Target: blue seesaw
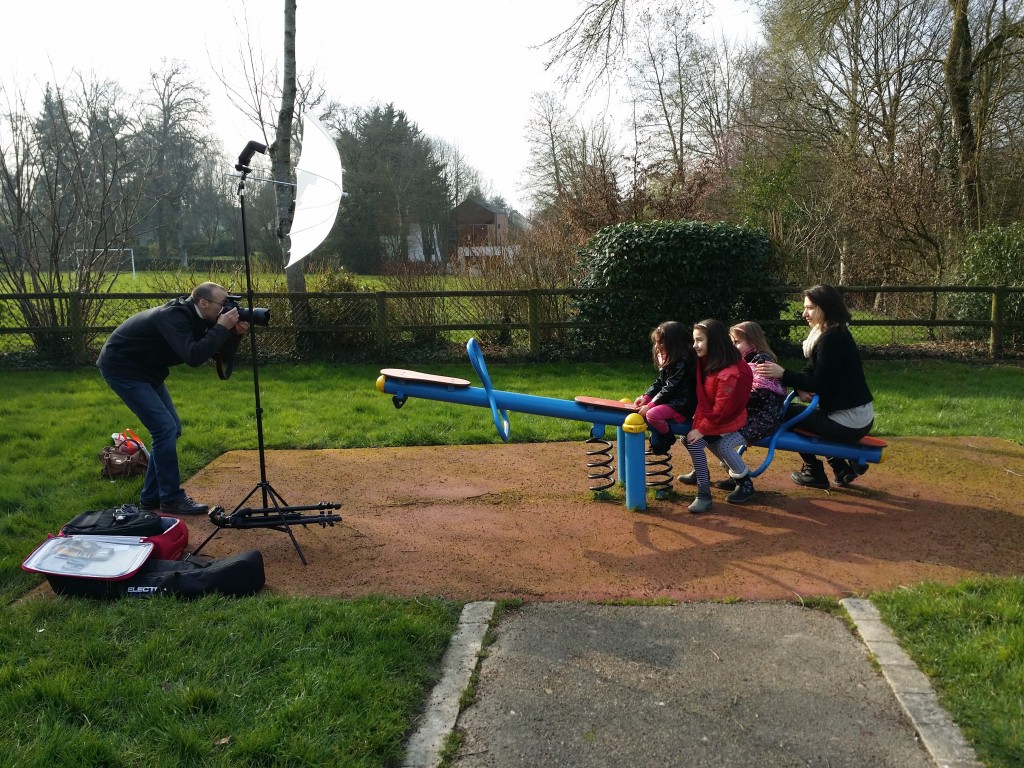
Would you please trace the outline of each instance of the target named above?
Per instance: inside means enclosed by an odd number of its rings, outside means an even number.
[[[648,472],[645,456],[647,426],[632,402],[581,396],[571,400],[530,395],[494,389],[478,341],[472,337],[466,346],[469,359],[483,386],[475,387],[466,379],[442,376],[401,369],[383,369],[376,383],[378,391],[391,395],[395,408],[401,408],[410,397],[488,408],[502,441],[508,441],[510,429],[509,411],[592,423],[591,439],[611,445],[602,439],[607,426],[617,429],[617,447],[620,458],[619,482],[625,484],[626,508],[634,510],[646,510]],[[817,401],[812,401],[806,412],[784,424],[777,433],[763,443],[769,452],[763,464],[750,474],[756,477],[768,467],[776,450],[794,450],[852,459],[859,462],[877,462],[881,460],[881,446],[862,447],[831,443],[785,431],[807,416]],[[672,428],[676,434],[685,435],[689,430],[688,423]]]

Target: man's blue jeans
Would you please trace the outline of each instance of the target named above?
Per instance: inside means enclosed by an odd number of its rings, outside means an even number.
[[[116,377],[101,372],[102,377],[135,415],[150,434],[151,442],[148,467],[140,495],[140,503],[145,506],[155,506],[160,503],[174,503],[185,496],[181,487],[176,442],[181,433],[182,425],[166,386]]]

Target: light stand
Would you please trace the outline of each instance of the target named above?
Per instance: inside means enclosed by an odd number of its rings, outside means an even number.
[[[319,524],[322,528],[342,520],[341,516],[330,512],[341,508],[339,503],[323,502],[312,505],[291,506],[276,492],[267,477],[256,337],[257,324],[251,323],[249,329],[254,391],[260,473],[260,479],[231,513],[225,514],[222,507],[214,507],[208,515],[216,528],[192,553],[196,554],[225,527],[242,529],[261,528],[287,532],[304,566],[308,564],[290,527],[297,525]],[[240,175],[238,194],[240,202],[248,313],[249,318],[254,318],[254,298],[252,286],[250,256],[247,238],[245,195],[245,180],[250,171],[249,163],[254,153],[266,153],[267,146],[251,140],[240,155],[236,169]],[[258,490],[262,495],[262,507],[256,508],[245,506]]]

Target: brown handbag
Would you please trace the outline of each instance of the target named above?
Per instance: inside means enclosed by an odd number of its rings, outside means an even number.
[[[130,477],[138,475],[144,475],[148,467],[148,458],[145,452],[137,449],[134,453],[127,453],[114,446],[105,446],[98,456],[102,465],[100,473],[101,477],[113,480],[124,477]]]

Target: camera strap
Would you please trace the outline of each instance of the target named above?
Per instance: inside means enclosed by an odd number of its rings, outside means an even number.
[[[227,380],[231,375],[233,371],[235,356],[242,337],[232,331],[228,339],[214,358],[216,365],[217,373],[220,380]]]

